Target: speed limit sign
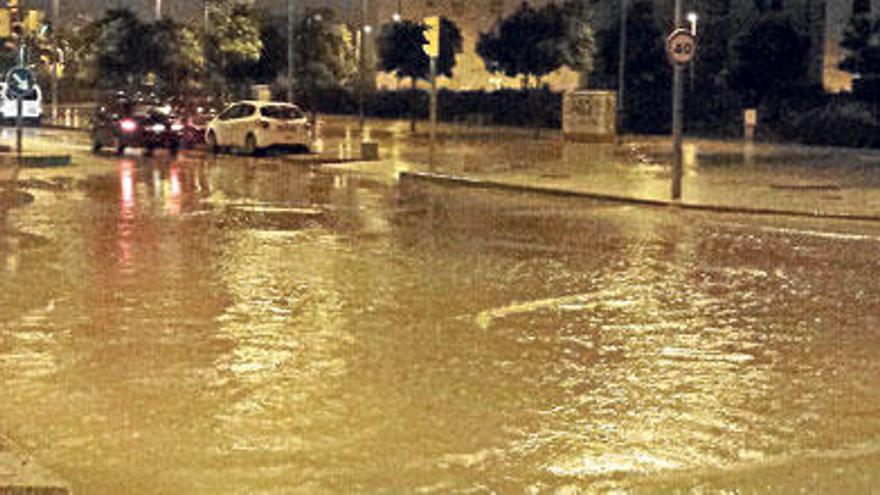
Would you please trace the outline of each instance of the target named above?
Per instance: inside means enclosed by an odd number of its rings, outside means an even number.
[[[695,55],[696,47],[696,39],[689,29],[680,28],[675,30],[667,39],[667,52],[671,61],[676,64],[685,64],[691,61]]]

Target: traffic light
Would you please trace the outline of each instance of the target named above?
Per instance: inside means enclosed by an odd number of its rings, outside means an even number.
[[[3,39],[11,37],[12,33],[12,15],[10,11],[6,9],[0,9],[0,38],[4,38]]]
[[[38,34],[42,28],[45,16],[44,12],[40,10],[27,10],[24,21],[24,28],[26,33],[34,35]]]
[[[425,54],[432,58],[436,58],[439,56],[440,20],[440,16],[432,16],[424,18],[425,27],[426,25],[425,36],[427,44],[423,46]]]

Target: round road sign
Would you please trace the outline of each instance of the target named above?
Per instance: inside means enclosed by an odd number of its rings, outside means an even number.
[[[22,67],[15,67],[7,73],[6,80],[8,91],[14,96],[22,95],[31,91],[35,85],[35,79],[32,72],[26,68]]]
[[[692,60],[696,51],[696,41],[695,36],[687,29],[681,28],[675,30],[667,39],[667,52],[671,61],[676,64],[686,64]]]

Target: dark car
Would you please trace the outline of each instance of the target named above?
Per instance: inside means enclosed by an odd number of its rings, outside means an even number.
[[[179,133],[181,146],[188,149],[205,143],[205,134],[207,125],[217,114],[216,110],[206,106],[200,107],[181,107],[175,110],[173,118],[175,121],[172,128]]]
[[[118,101],[108,105],[99,107],[93,119],[91,133],[93,151],[98,152],[104,147],[111,147],[120,155],[127,148],[142,148],[150,155],[155,148],[165,148],[174,154],[180,146],[181,140],[180,128],[175,123],[173,118],[155,106],[131,103],[126,101]]]

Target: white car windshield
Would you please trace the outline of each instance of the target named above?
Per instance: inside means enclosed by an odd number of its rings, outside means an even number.
[[[283,120],[295,120],[303,117],[303,114],[297,107],[276,105],[277,106],[264,106],[260,110],[262,117]]]

